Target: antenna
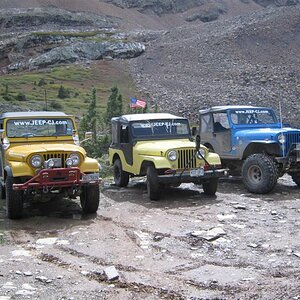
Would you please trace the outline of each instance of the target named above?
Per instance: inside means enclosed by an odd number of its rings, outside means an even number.
[[[279,99],[279,115],[281,128],[283,128],[282,117],[281,103]]]
[[[283,128],[282,117],[281,103],[279,99],[279,113],[280,123],[281,129]],[[285,147],[284,143],[280,144],[282,145],[282,148],[283,156],[285,156]],[[282,135],[283,135],[283,132],[279,133]]]

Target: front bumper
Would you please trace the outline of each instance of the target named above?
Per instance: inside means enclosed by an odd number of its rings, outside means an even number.
[[[76,167],[71,168],[63,168],[43,169],[36,175],[24,183],[17,184],[13,184],[13,190],[26,190],[30,189],[35,190],[41,189],[45,191],[61,188],[74,188],[79,187],[86,184],[99,184],[101,180],[98,173],[88,174],[81,173],[80,169]]]
[[[195,183],[200,184],[214,178],[227,177],[228,175],[228,169],[216,169],[214,170],[210,170],[204,171],[203,176],[202,174],[198,176],[191,176],[191,172],[189,171],[185,171],[182,173],[176,172],[178,173],[162,175],[158,175],[158,179],[159,183],[167,184],[176,183],[192,182]]]

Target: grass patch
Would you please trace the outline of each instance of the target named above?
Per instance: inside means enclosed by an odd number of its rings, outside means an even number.
[[[55,107],[61,107],[61,110],[69,114],[80,116],[85,113],[88,107],[92,89],[96,87],[97,95],[97,110],[105,113],[107,100],[110,94],[110,90],[112,86],[117,85],[119,90],[123,97],[124,113],[129,105],[129,100],[131,96],[137,96],[136,89],[132,79],[127,70],[127,61],[97,61],[90,65],[74,65],[60,66],[45,70],[20,72],[0,76],[0,101],[18,105],[20,109],[29,110],[40,110],[46,107],[52,111],[51,103],[55,103]],[[61,85],[70,91],[70,98],[58,99],[58,92]],[[27,101],[18,101],[18,95],[24,95]],[[9,101],[3,100],[6,94],[10,96]],[[43,84],[39,85],[42,80]]]

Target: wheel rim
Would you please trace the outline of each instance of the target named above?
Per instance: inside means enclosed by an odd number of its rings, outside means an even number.
[[[260,167],[256,165],[252,166],[251,166],[248,171],[248,177],[251,182],[256,184],[260,182],[261,182],[262,178],[262,174],[263,175]]]

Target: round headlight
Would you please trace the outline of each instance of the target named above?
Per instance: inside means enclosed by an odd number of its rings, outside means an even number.
[[[286,138],[284,134],[282,133],[278,135],[278,139],[279,143],[284,144],[286,140]]]
[[[39,155],[35,155],[31,157],[30,161],[31,165],[35,168],[37,168],[41,167],[42,163],[42,157]]]
[[[49,168],[53,168],[55,164],[54,160],[53,159],[49,159],[48,162],[48,166]]]
[[[73,162],[71,158],[68,158],[66,161],[66,165],[67,167],[71,167],[73,164]]]
[[[197,156],[200,160],[201,159],[205,158],[205,154],[206,154],[205,150],[201,148],[202,149],[199,149],[198,153],[197,151]]]
[[[74,153],[70,155],[69,158],[70,159],[72,160],[72,166],[78,166],[80,163],[80,156],[78,154]]]
[[[177,158],[177,152],[174,150],[172,150],[168,152],[168,159],[171,161],[175,161]]]

